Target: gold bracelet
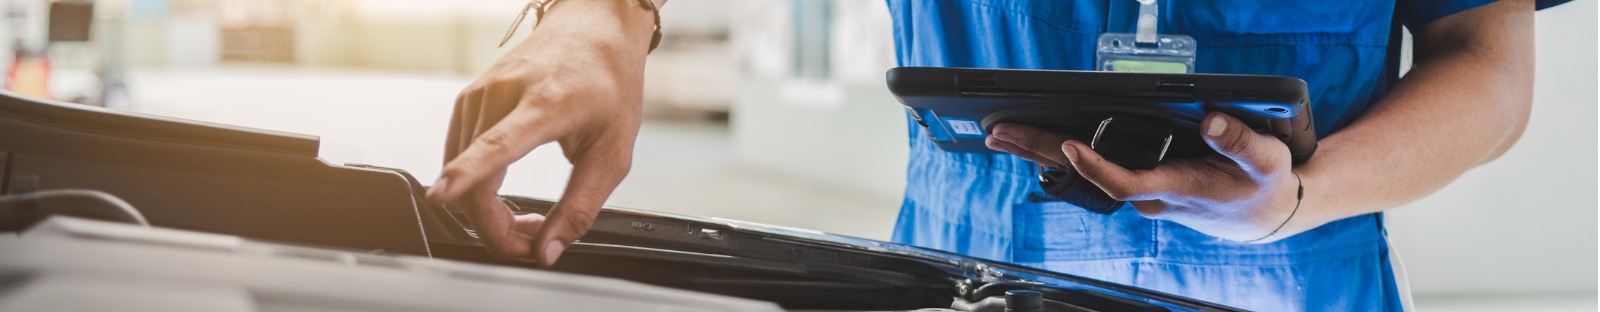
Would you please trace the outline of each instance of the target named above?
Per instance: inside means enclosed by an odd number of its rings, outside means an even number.
[[[653,52],[658,46],[662,38],[660,20],[660,12],[658,7],[654,4],[652,0],[638,0],[641,6],[654,14],[654,22],[652,40],[646,54]]]
[[[516,18],[511,26],[505,34],[497,47],[503,47],[512,37],[517,29],[524,20],[530,11],[534,12],[534,22],[532,28],[536,29],[539,24],[543,19],[548,7],[560,0],[531,0]],[[652,52],[658,47],[662,37],[660,22],[660,14],[659,10],[651,0],[637,0],[641,7],[653,13],[654,17],[654,22],[652,39],[649,47],[647,53]]]
[[[1252,243],[1267,239],[1278,233],[1292,218],[1297,212],[1303,199],[1304,193],[1304,188],[1303,181],[1297,172],[1291,171],[1297,178],[1297,200],[1296,204],[1288,217],[1273,230],[1264,236],[1252,240],[1242,241],[1242,243]]]
[[[517,29],[524,20],[530,10],[537,9],[535,15],[536,20],[534,26],[536,28],[540,20],[542,20],[547,2],[539,0],[531,0],[516,18],[511,26],[505,34],[497,47],[503,47],[512,37]]]

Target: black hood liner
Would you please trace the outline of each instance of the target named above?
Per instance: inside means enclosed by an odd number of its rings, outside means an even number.
[[[1096,311],[1235,311],[1223,306],[1138,288],[912,246],[753,223],[608,207],[600,213],[591,231],[565,253],[559,264],[550,268],[492,258],[480,245],[463,215],[422,201],[426,188],[403,170],[361,165],[331,165],[317,158],[317,137],[229,126],[32,99],[0,91],[0,161],[4,162],[0,194],[14,194],[30,190],[76,188],[101,190],[119,196],[140,209],[155,226],[212,232],[296,244],[411,255],[611,277],[676,288],[775,302],[789,309],[892,310],[951,307],[957,300],[976,302],[1012,289],[1036,289],[1048,298]],[[548,200],[506,196],[518,214],[546,213],[554,203]]]

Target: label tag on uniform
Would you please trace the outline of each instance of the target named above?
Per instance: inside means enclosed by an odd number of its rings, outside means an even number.
[[[1192,37],[1184,35],[1164,35],[1157,32],[1159,10],[1155,0],[1135,0],[1141,4],[1136,24],[1136,33],[1105,33],[1098,38],[1096,54],[1096,66],[1100,71],[1157,73],[1194,73],[1196,43]]]

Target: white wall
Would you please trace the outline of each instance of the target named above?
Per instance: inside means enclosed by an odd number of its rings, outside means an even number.
[[[121,55],[131,66],[164,66],[178,68],[187,68],[212,66],[220,62],[221,42],[221,33],[214,18],[205,16],[185,15],[178,15],[160,19],[148,18],[135,18],[118,21],[120,29],[115,29],[122,38]]]
[[[1425,199],[1389,213],[1390,237],[1404,261],[1416,293],[1548,292],[1594,292],[1596,288],[1597,149],[1596,124],[1596,10],[1595,1],[1576,1],[1538,13],[1536,21],[1537,61],[1534,106],[1530,124],[1519,143],[1502,158],[1471,171],[1450,186]]]
[[[793,31],[788,1],[751,1],[738,1],[729,11],[734,16],[731,43],[740,62],[741,70],[731,121],[735,161],[743,165],[793,178],[820,182],[858,191],[857,195],[898,199],[903,191],[907,146],[903,110],[886,88],[882,74],[894,64],[891,29],[887,9],[881,2],[838,0],[833,2],[833,30],[836,35],[830,38],[830,76],[826,79],[793,78],[791,59]],[[897,211],[897,206],[863,208]],[[888,228],[894,222],[888,219],[882,226]]]

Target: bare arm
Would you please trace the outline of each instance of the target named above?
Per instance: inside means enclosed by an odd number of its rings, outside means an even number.
[[[1309,191],[1305,203],[1318,217],[1306,219],[1308,227],[1352,216],[1385,210],[1415,201],[1442,188],[1468,170],[1499,157],[1517,141],[1528,123],[1531,106],[1534,64],[1533,1],[1509,0],[1489,4],[1440,19],[1415,31],[1415,63],[1411,71],[1397,83],[1393,90],[1350,126],[1320,141],[1318,155],[1299,167]]]
[[[1021,125],[1004,124],[996,126],[988,146],[1045,164],[1069,165],[1116,199],[1127,200],[1147,218],[1174,221],[1209,235],[1237,241],[1272,242],[1340,219],[1394,208],[1433,193],[1471,169],[1503,154],[1520,137],[1530,115],[1533,66],[1533,4],[1531,0],[1504,0],[1448,16],[1416,30],[1416,65],[1402,80],[1359,119],[1341,131],[1319,141],[1319,150],[1308,162],[1291,169],[1288,148],[1275,138],[1251,131],[1237,119],[1218,113],[1209,114],[1201,126],[1203,139],[1218,153],[1204,158],[1167,160],[1152,170],[1128,170],[1106,160],[1079,140]],[[1306,198],[1297,201],[1297,188],[1303,182]]]

